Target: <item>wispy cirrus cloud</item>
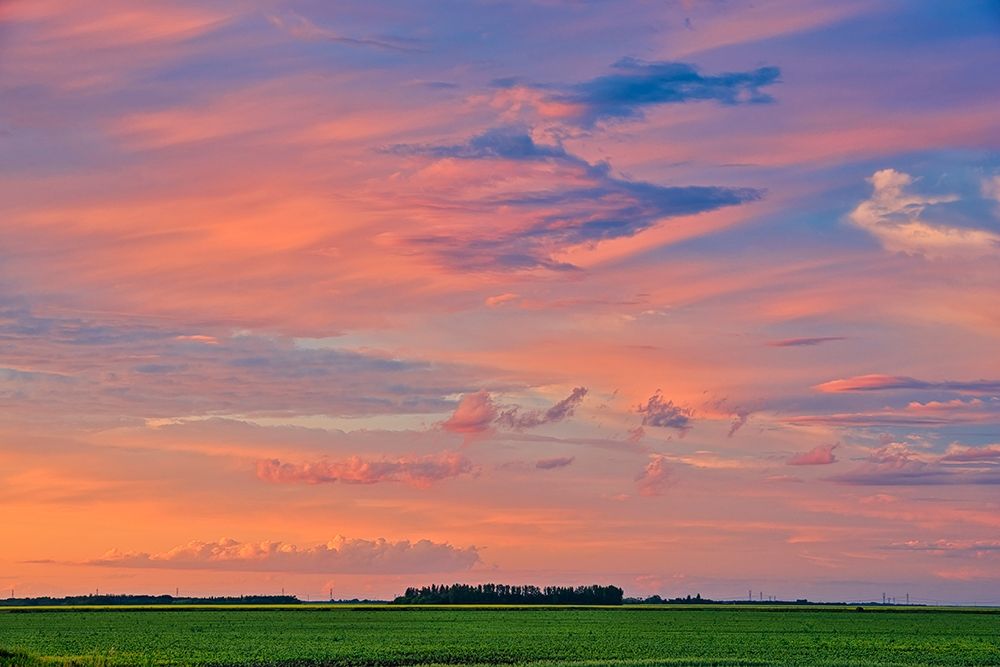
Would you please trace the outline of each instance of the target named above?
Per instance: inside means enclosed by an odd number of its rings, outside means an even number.
[[[162,569],[351,574],[417,574],[468,570],[481,560],[476,547],[458,548],[446,543],[438,543],[427,540],[390,542],[384,539],[370,540],[338,536],[328,542],[312,546],[300,546],[284,542],[242,542],[229,538],[211,542],[193,541],[161,553],[111,550],[100,558],[86,562],[87,565],[122,568],[158,568]]]
[[[284,463],[277,459],[259,460],[256,465],[256,476],[263,481],[284,484],[319,484],[339,482],[351,484],[374,484],[384,482],[404,482],[420,487],[426,487],[435,482],[473,472],[473,464],[465,457],[452,451],[434,455],[371,459],[355,456],[342,460],[323,460],[306,463]]]
[[[415,47],[413,43],[404,41],[398,38],[362,36],[348,36],[326,27],[319,25],[313,21],[297,13],[290,11],[282,14],[273,14],[268,16],[268,20],[274,27],[284,31],[294,38],[310,41],[327,41],[351,46],[375,48],[379,50],[402,53],[415,53],[424,50]]]

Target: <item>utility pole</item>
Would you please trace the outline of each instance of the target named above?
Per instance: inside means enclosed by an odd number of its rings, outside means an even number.
[[[882,604],[884,605],[886,602],[886,595],[883,591],[882,596]]]
[[[332,603],[333,600],[333,590],[332,586],[329,590],[329,598]]]
[[[910,597],[909,593],[906,593],[906,605],[909,606],[910,602],[909,597],[910,599]]]
[[[751,589],[749,590],[748,591],[748,601],[752,602],[752,589]]]

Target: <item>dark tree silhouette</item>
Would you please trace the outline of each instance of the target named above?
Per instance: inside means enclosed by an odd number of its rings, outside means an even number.
[[[488,583],[476,585],[461,584],[424,586],[419,588],[411,587],[393,601],[397,604],[573,604],[596,605],[622,605],[623,589],[613,586],[601,586],[597,585],[570,587],[519,585],[511,585]]]

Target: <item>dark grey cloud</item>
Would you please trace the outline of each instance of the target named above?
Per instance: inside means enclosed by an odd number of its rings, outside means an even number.
[[[574,266],[551,259],[554,253],[566,247],[635,235],[668,218],[695,214],[760,200],[765,193],[761,189],[714,186],[666,186],[615,177],[607,163],[591,163],[566,151],[562,146],[537,143],[524,129],[498,127],[456,145],[395,145],[382,149],[396,154],[448,159],[543,163],[552,167],[548,184],[532,190],[485,195],[478,190],[474,198],[461,199],[451,190],[436,198],[425,192],[417,205],[438,210],[458,210],[486,218],[514,209],[530,222],[512,229],[502,224],[480,226],[461,237],[436,234],[412,235],[405,242],[423,251],[436,252],[447,264],[463,269],[525,270],[529,269],[572,270]]]
[[[671,428],[679,431],[682,435],[692,428],[692,410],[674,404],[672,400],[664,400],[661,393],[658,389],[647,401],[646,404],[638,406],[637,412],[643,416],[642,425],[663,428]]]
[[[779,81],[780,69],[776,67],[764,67],[742,72],[729,72],[713,75],[703,74],[692,64],[664,61],[645,61],[629,57],[612,64],[610,73],[570,85],[554,84],[533,84],[514,79],[495,80],[494,85],[501,88],[520,86],[537,91],[545,102],[571,106],[576,112],[571,120],[582,127],[593,127],[597,122],[641,118],[646,108],[654,106],[708,100],[727,105],[769,103],[774,99],[761,89]]]

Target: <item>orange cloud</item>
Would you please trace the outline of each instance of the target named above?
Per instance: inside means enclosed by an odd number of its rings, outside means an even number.
[[[383,482],[406,482],[423,488],[435,482],[473,472],[472,463],[462,455],[452,452],[446,452],[441,454],[418,457],[403,457],[395,459],[369,460],[356,456],[340,461],[320,461],[302,464],[284,463],[277,459],[257,461],[256,474],[259,479],[274,483],[292,483],[317,484],[337,482],[363,484],[373,484]]]
[[[839,443],[825,445],[819,445],[807,451],[792,456],[786,461],[787,465],[826,465],[834,463],[837,461],[834,451],[839,445]]]
[[[100,558],[86,563],[90,565],[125,568],[193,569],[274,572],[401,574],[450,572],[469,569],[481,560],[476,547],[457,548],[445,543],[437,543],[427,540],[390,542],[384,539],[366,540],[339,536],[326,543],[307,547],[281,542],[248,543],[226,538],[213,542],[193,541],[161,553],[110,551]]]

